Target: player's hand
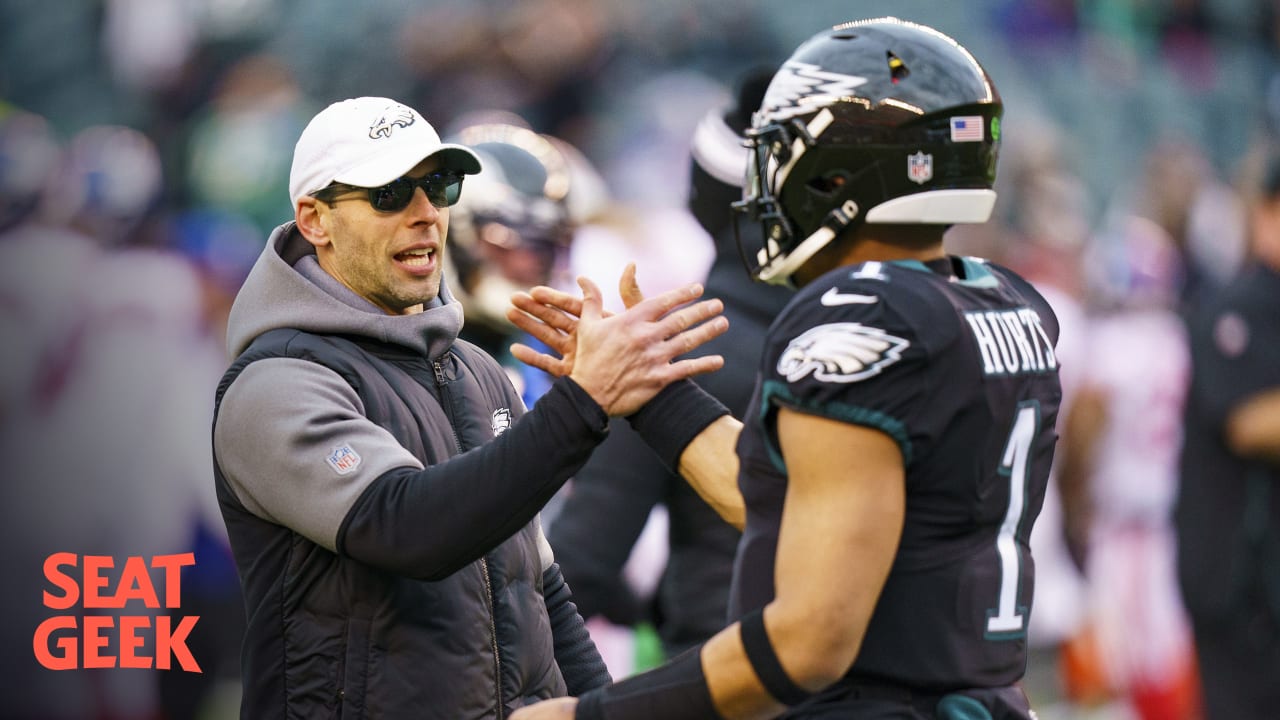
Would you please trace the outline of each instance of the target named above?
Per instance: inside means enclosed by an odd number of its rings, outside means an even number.
[[[580,298],[544,286],[513,295],[508,318],[518,327],[547,345],[556,355],[541,353],[520,343],[511,347],[514,357],[557,376],[569,375],[580,385],[612,416],[630,415],[670,382],[722,368],[723,357],[714,355],[672,361],[724,332],[729,324],[720,314],[724,307],[718,299],[696,302],[703,290],[696,282],[645,300],[635,282],[633,266],[628,266],[619,285],[628,310],[613,315],[603,312],[601,290],[588,278],[578,279],[584,295]]]
[[[537,286],[526,292],[517,292],[511,296],[513,307],[508,309],[507,316],[510,322],[552,350],[554,355],[541,352],[523,343],[514,343],[510,349],[514,357],[524,363],[543,370],[556,377],[568,376],[573,370],[576,354],[578,316],[581,312],[581,299],[546,286]]]
[[[636,274],[636,267],[633,262],[626,265],[619,281],[619,294],[624,303],[625,307],[629,309],[643,301],[644,297],[638,285]]]
[[[545,286],[538,286],[527,292],[516,292],[511,299],[514,307],[507,311],[508,320],[555,351],[558,356],[542,353],[522,343],[515,343],[511,348],[513,355],[526,364],[539,368],[557,377],[568,375],[572,370],[575,351],[577,320],[582,311],[582,298]],[[627,263],[619,282],[620,296],[628,309],[645,300],[636,280],[635,263]],[[611,317],[613,313],[602,311],[602,317]]]
[[[538,286],[527,292],[516,292],[511,298],[514,307],[506,311],[509,321],[554,350],[560,357],[550,356],[519,342],[512,346],[513,353],[523,362],[540,368],[558,377],[569,374],[572,368],[577,320],[582,312],[582,298],[545,286]],[[636,280],[635,263],[627,263],[619,282],[619,294],[628,309],[645,300]],[[612,313],[602,310],[602,317],[611,317]]]
[[[510,716],[510,720],[574,720],[578,699],[570,697],[562,697],[540,702],[517,710]]]

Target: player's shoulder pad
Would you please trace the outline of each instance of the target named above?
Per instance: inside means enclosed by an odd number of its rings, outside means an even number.
[[[804,287],[791,301],[775,322],[770,334],[775,343],[768,354],[776,360],[776,372],[790,382],[795,382],[812,373],[815,379],[825,382],[848,383],[868,378],[900,360],[915,342],[916,332],[902,306],[908,300],[902,277],[894,278],[900,270],[881,263],[865,263],[834,270]]]
[[[832,270],[801,289],[779,317],[778,325],[794,333],[819,324],[837,322],[855,322],[870,325],[885,331],[912,334],[920,330],[918,319],[931,317],[930,306],[938,300],[920,282],[921,271],[890,262],[869,261]]]
[[[805,287],[798,294],[791,305],[803,309],[806,315],[831,316],[847,320],[857,318],[871,318],[883,315],[886,309],[900,302],[905,287],[900,274],[903,270],[889,263],[866,262],[856,265],[842,267],[827,273]]]

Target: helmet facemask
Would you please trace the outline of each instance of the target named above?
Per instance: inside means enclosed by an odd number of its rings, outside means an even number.
[[[765,241],[754,258],[748,258],[738,233],[740,252],[751,276],[769,284],[789,284],[791,275],[859,217],[859,208],[851,193],[856,174],[842,167],[825,167],[821,153],[809,154],[818,144],[817,138],[831,125],[833,114],[824,108],[807,122],[799,117],[769,124],[747,131],[747,146],[751,150],[743,201],[734,204],[736,234],[738,214],[746,214],[749,220],[762,223]],[[812,221],[803,227],[791,219],[801,215]],[[856,176],[875,171],[874,167],[861,167]],[[808,178],[803,182],[787,182],[794,178]]]

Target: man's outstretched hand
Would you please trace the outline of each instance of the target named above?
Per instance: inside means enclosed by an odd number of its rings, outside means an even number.
[[[583,294],[581,298],[544,286],[513,295],[508,320],[550,348],[555,354],[542,353],[524,344],[514,344],[511,349],[516,359],[556,376],[569,376],[588,392],[611,417],[632,414],[670,382],[720,369],[724,358],[716,354],[672,361],[690,352],[729,328],[719,299],[696,302],[704,290],[696,282],[645,300],[635,280],[635,267],[631,263],[620,278],[619,289],[627,310],[613,315],[604,311],[601,290],[587,277],[578,278]]]

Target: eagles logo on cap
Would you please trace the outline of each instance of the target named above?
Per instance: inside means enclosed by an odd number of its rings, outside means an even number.
[[[386,112],[370,127],[369,137],[374,139],[390,137],[395,127],[408,127],[415,122],[414,111],[400,104],[389,106]]]

